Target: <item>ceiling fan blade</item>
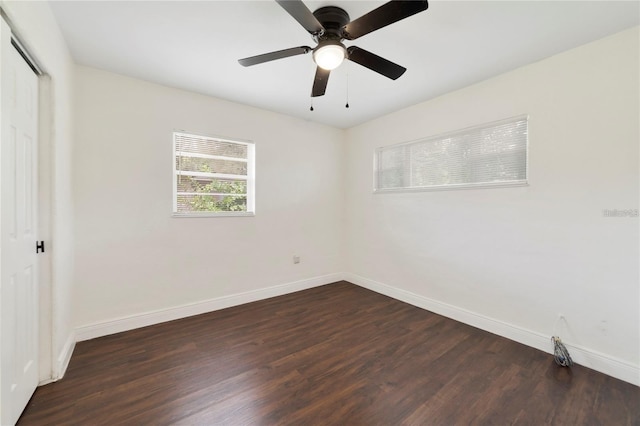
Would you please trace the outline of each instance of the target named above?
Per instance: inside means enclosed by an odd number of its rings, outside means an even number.
[[[245,58],[238,60],[241,65],[246,67],[266,62],[288,57],[307,53],[313,50],[311,47],[305,46],[299,46],[301,47],[296,47],[272,52],[268,53]]]
[[[401,76],[407,69],[390,61],[365,50],[355,46],[351,46],[347,49],[348,55],[348,59],[387,77],[393,80],[395,80]]]
[[[425,10],[428,8],[428,2],[425,0],[416,1],[418,0],[392,0],[347,24],[344,28],[344,35],[346,39],[353,40],[371,32],[379,29]]]
[[[325,29],[313,14],[301,0],[276,0],[279,5],[286,11],[311,34],[317,34],[323,31]]]
[[[323,96],[325,93],[330,73],[331,72],[320,67],[317,67],[312,90],[312,97]]]

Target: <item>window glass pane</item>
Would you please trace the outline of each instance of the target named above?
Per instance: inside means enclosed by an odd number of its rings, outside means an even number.
[[[247,200],[246,195],[192,195],[178,194],[177,200],[179,212],[191,212],[195,214],[199,212],[247,212]]]
[[[252,143],[226,140],[174,132],[174,214],[199,216],[206,213],[254,212],[254,147]]]
[[[190,192],[203,193],[243,194],[246,194],[247,190],[247,181],[242,181],[215,179],[195,177],[186,175],[179,175],[177,178],[177,189],[178,193]]]
[[[377,150],[376,190],[413,189],[436,187],[443,188],[450,186],[458,187],[502,183],[524,183],[527,178],[527,160],[528,124],[526,118],[505,120],[401,145],[384,147]]]
[[[437,141],[417,143],[411,146],[411,181],[413,187],[433,186],[463,183],[467,177],[466,169],[464,160],[467,154],[467,146],[461,138],[447,138]]]
[[[381,171],[380,175],[379,186],[382,188],[399,188],[405,186],[405,169],[406,147],[403,146],[399,147],[387,149],[379,152],[379,170]]]
[[[226,174],[242,175],[247,176],[247,162],[231,161],[218,159],[202,158],[177,155],[176,158],[176,170],[189,171]]]
[[[247,145],[201,137],[195,136],[178,136],[176,139],[176,151],[178,152],[182,151],[192,153],[196,153],[215,156],[222,156],[246,159],[247,157]]]

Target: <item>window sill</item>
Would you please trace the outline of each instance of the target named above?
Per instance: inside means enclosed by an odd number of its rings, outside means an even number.
[[[254,217],[256,212],[204,212],[195,214],[193,213],[172,213],[172,218],[208,218],[231,217]]]
[[[527,179],[522,181],[501,182],[491,183],[463,184],[420,187],[408,187],[398,188],[378,189],[374,189],[373,194],[379,194],[399,193],[408,192],[423,192],[442,191],[457,190],[480,189],[501,188],[518,187],[529,186]]]

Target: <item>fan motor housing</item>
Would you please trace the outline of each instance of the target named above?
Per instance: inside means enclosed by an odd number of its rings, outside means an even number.
[[[325,29],[324,33],[315,36],[316,41],[327,39],[336,39],[343,40],[342,28],[350,22],[350,18],[347,12],[341,8],[333,6],[327,6],[318,9],[312,13]]]

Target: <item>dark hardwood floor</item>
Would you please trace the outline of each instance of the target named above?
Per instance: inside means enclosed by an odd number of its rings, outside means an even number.
[[[470,424],[640,425],[640,388],[577,365],[570,369],[557,367],[550,355],[344,282],[340,282],[292,294],[79,343],[74,352],[66,375],[61,381],[38,388],[18,424],[23,425],[162,425],[166,424],[195,425],[462,425]]]

